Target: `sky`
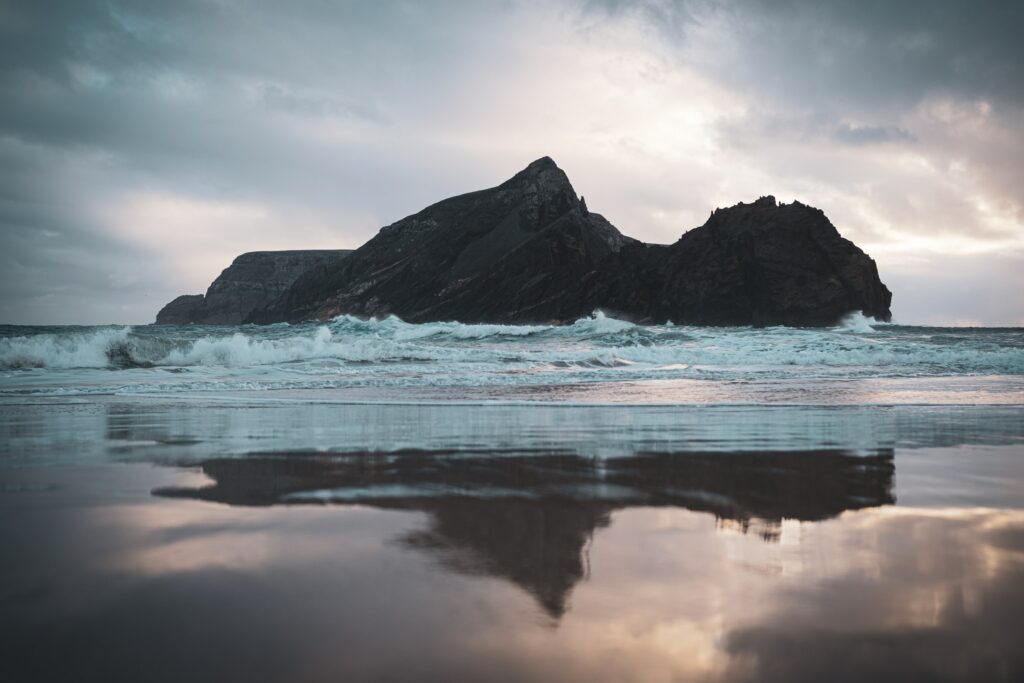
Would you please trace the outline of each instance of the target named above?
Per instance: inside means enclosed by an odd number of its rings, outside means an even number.
[[[1024,326],[1024,3],[947,0],[683,1],[574,0],[427,2],[275,0],[94,1],[0,0],[0,324],[147,323],[165,302],[182,293],[200,293],[239,252],[268,249],[355,248],[388,224],[443,198],[498,184],[541,155],[554,158],[589,204],[627,235],[666,244],[705,221],[712,210],[769,194],[821,207],[842,233],[876,259],[899,323]]]

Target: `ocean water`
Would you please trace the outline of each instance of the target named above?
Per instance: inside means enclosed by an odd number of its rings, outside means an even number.
[[[852,316],[834,329],[646,327],[598,315],[561,327],[405,323],[395,318],[272,326],[0,327],[0,680],[213,681],[244,679],[278,681],[1014,681],[1024,679],[1019,625],[1024,619],[1024,330],[905,327]]]
[[[110,395],[191,396],[213,399],[380,400],[540,401],[649,404],[735,403],[844,404],[914,403],[919,404],[1021,403],[1024,390],[1024,336],[1020,329],[929,328],[882,324],[855,314],[832,329],[641,326],[596,314],[568,326],[466,325],[457,323],[409,324],[395,318],[368,321],[345,316],[324,324],[253,326],[170,326],[46,328],[0,327],[0,395],[31,397]]]

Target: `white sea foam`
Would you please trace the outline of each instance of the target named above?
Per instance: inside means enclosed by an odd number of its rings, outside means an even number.
[[[373,318],[363,319],[348,315],[338,316],[331,321],[331,328],[336,331],[371,333],[401,341],[409,341],[431,338],[447,338],[457,340],[470,340],[494,337],[527,337],[547,333],[572,336],[585,335],[608,335],[638,328],[633,323],[613,318],[598,310],[589,317],[582,318],[567,326],[541,325],[469,324],[455,322],[443,322],[416,324],[408,323],[395,316],[379,319]]]
[[[436,360],[436,354],[376,336],[335,335],[327,326],[320,326],[313,334],[297,335],[272,339],[257,339],[247,334],[237,333],[230,336],[198,339],[189,348],[172,351],[157,361],[156,365],[185,366],[197,365],[239,367],[273,365],[321,359],[331,359],[359,363],[404,360]]]
[[[865,316],[862,311],[855,311],[846,315],[840,322],[839,326],[835,329],[841,331],[859,333],[871,333],[875,332],[874,326],[882,324],[874,318],[869,316]]]
[[[402,324],[405,326],[395,331],[394,338],[400,340],[411,340],[442,336],[460,340],[483,339],[491,337],[525,337],[549,330],[550,326],[499,325],[491,324],[464,324],[452,322],[432,323],[418,325]]]
[[[636,328],[637,326],[629,322],[609,317],[599,309],[590,317],[577,320],[570,328],[572,332],[576,333],[606,335],[622,332]]]
[[[0,338],[0,368],[62,368],[107,367],[111,364],[110,353],[128,343],[130,327],[81,330],[58,333]]]

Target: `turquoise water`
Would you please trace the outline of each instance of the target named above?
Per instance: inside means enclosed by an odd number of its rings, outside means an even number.
[[[0,327],[0,396],[137,395],[187,395],[212,399],[259,395],[265,399],[397,401],[401,400],[524,401],[656,403],[939,404],[1020,403],[1024,394],[1024,330],[933,328],[880,324],[856,315],[832,329],[639,326],[598,314],[567,327],[464,325],[458,323],[408,324],[395,318],[365,321],[344,316],[325,324],[223,327],[219,326],[172,326],[53,328]]]

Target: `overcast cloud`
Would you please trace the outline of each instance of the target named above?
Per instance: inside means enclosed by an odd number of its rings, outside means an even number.
[[[768,194],[821,207],[843,233],[875,257],[894,295],[894,315],[902,322],[1024,325],[1024,49],[1024,2],[928,1],[631,2],[573,0],[525,2],[259,2],[236,0],[159,2],[0,0],[0,323],[149,323],[161,305],[178,294],[201,292],[237,253],[260,249],[356,247],[385,225],[446,196],[497,184],[539,156],[550,155],[566,170],[578,192],[625,233],[648,241],[669,242],[704,221],[712,209]]]

